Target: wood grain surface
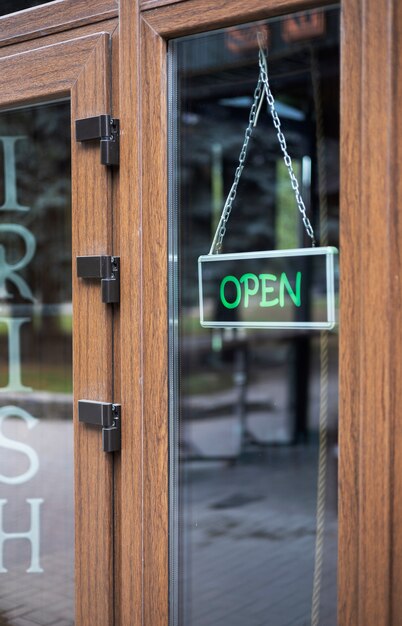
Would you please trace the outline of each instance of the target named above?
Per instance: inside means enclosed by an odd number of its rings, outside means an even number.
[[[21,11],[17,13],[0,17],[0,47],[29,39],[35,39],[53,33],[67,30],[90,23],[115,17],[118,13],[118,0],[57,0],[56,1]]]
[[[340,626],[390,626],[402,623],[401,585],[402,557],[402,504],[398,495],[402,489],[402,432],[398,427],[402,393],[398,382],[402,374],[400,349],[402,328],[400,317],[401,232],[398,217],[398,195],[401,191],[397,147],[402,138],[397,113],[400,91],[399,68],[401,9],[389,0],[379,3],[372,0],[344,0],[342,13],[341,211],[340,388],[340,505],[339,528],[339,621]],[[295,10],[311,7],[307,2],[251,3],[224,2],[219,4],[194,0],[142,12],[151,29],[165,39]],[[394,299],[384,296],[384,291],[398,295]],[[146,0],[141,8],[151,8]]]
[[[79,254],[107,254],[112,244],[112,198],[111,175],[108,169],[100,164],[99,144],[83,145],[75,143],[74,119],[106,112],[110,109],[110,67],[109,34],[103,33],[0,58],[0,108],[16,104],[29,103],[67,96],[71,97],[72,141],[72,248],[73,270],[73,349],[75,458],[76,626],[92,625],[109,626],[113,623],[113,557],[112,455],[103,454],[100,432],[78,424],[76,410],[78,399],[96,399],[108,401],[112,393],[112,312],[101,301],[99,284],[80,281],[75,276],[75,257]]]
[[[122,405],[127,408],[122,426],[122,452],[115,466],[115,492],[116,528],[115,537],[116,555],[115,588],[116,603],[115,626],[128,625],[136,626],[142,624],[143,606],[142,580],[143,572],[143,553],[142,548],[143,526],[143,491],[142,487],[143,451],[143,422],[142,322],[141,189],[141,163],[139,153],[139,135],[141,115],[140,105],[139,64],[139,35],[138,12],[136,3],[129,0],[121,0],[120,5],[121,18],[119,31],[113,52],[118,54],[118,69],[115,55],[113,83],[120,96],[119,109],[121,136],[121,161],[118,177],[118,211],[115,215],[115,249],[119,251],[121,259],[121,299],[119,316],[115,328],[115,343],[116,355],[120,354],[120,368],[115,379]]]
[[[0,108],[70,96],[71,90],[101,35],[97,34],[86,37],[64,41],[56,45],[35,48],[24,53],[19,53],[1,58],[1,85]]]
[[[223,0],[219,3],[214,0],[188,0],[144,11],[143,16],[154,31],[161,37],[167,39],[192,33],[196,33],[253,21],[269,17],[325,5],[331,4],[330,0],[323,0],[319,2],[315,0],[246,0]]]
[[[390,375],[391,399],[390,413],[391,427],[391,464],[392,472],[390,481],[392,514],[391,557],[391,605],[390,618],[393,625],[402,624],[402,457],[402,358],[401,354],[402,338],[402,245],[402,222],[401,217],[402,195],[402,124],[400,106],[402,95],[402,69],[401,65],[402,45],[402,7],[400,2],[394,2],[392,6],[392,18],[390,22],[393,33],[387,49],[389,64],[389,76],[391,95],[391,106],[382,114],[388,118],[388,130],[390,141],[390,153],[388,161],[391,191],[390,203],[389,244],[391,259],[390,290],[394,309],[391,324],[391,334],[389,348],[391,358]]]
[[[114,525],[113,542],[114,562],[113,579],[114,609],[114,626],[120,625],[121,589],[121,562],[123,551],[123,547],[120,534],[120,521],[122,517],[120,480],[121,452],[114,455],[113,476],[113,491]],[[122,403],[121,396],[121,377],[123,369],[121,358],[121,340],[120,305],[113,308],[113,361],[114,365],[113,380],[113,397],[115,402]],[[120,99],[120,66],[119,49],[120,35],[119,28],[115,28],[111,38],[112,70],[111,74],[112,106],[113,115],[121,120]],[[112,246],[113,254],[121,256],[122,250],[120,244],[120,215],[121,211],[120,194],[120,167],[112,169],[113,216],[112,235],[113,241]],[[131,424],[132,413],[130,409],[125,411],[124,424]],[[126,450],[125,442],[128,440],[124,426],[122,436],[123,450]],[[137,531],[133,536],[137,539]],[[124,407],[129,406],[125,402]],[[128,552],[132,554],[131,548]]]
[[[140,7],[141,11],[162,7],[168,5],[178,3],[176,4],[182,3],[188,1],[186,0],[140,0]]]
[[[400,164],[401,126],[398,113],[400,92],[401,10],[397,3],[387,0],[380,3],[372,0],[349,0],[344,3],[342,37],[341,199],[341,244],[340,459],[339,576],[339,624],[347,626],[396,626],[402,623],[402,536],[401,476],[402,440],[400,424],[401,402],[401,283]]]
[[[165,74],[166,52],[165,42],[144,24],[140,24],[137,8],[130,0],[121,0],[119,63],[120,84],[121,156],[119,176],[119,207],[118,226],[122,273],[120,316],[119,320],[121,369],[119,374],[121,402],[131,409],[123,423],[123,444],[120,462],[115,466],[117,567],[116,574],[117,607],[116,624],[127,626],[146,624],[150,626],[168,625],[168,448],[167,313],[166,130],[166,79]]]
[[[168,450],[169,417],[168,410],[168,356],[167,227],[167,122],[166,43],[143,21],[141,27],[141,89],[148,97],[142,101],[141,114],[142,205],[143,261],[143,356],[144,456],[144,584],[144,626],[165,626],[168,622],[168,526],[168,477],[169,473]]]
[[[372,0],[363,0],[362,5],[362,69],[360,85],[361,99],[361,138],[354,155],[360,164],[361,187],[359,204],[354,206],[355,219],[358,226],[358,244],[361,248],[359,271],[356,281],[359,286],[352,303],[351,313],[358,306],[360,325],[360,341],[357,365],[359,372],[360,395],[359,412],[353,418],[359,420],[359,526],[358,530],[359,560],[359,603],[358,626],[388,626],[392,623],[390,614],[392,546],[391,541],[391,446],[392,402],[392,350],[397,349],[393,337],[394,300],[386,295],[393,293],[390,236],[395,209],[392,186],[392,125],[390,119],[392,96],[392,61],[391,56],[394,28],[392,21],[392,0],[386,0],[380,3]],[[348,280],[349,261],[346,254],[343,280]]]
[[[117,23],[117,19],[111,19],[86,25],[75,28],[67,32],[63,31],[56,33],[44,36],[39,39],[28,39],[25,41],[6,46],[0,47],[0,58],[23,52],[31,51],[35,49],[53,45],[57,43],[62,43],[68,40],[71,41],[80,38],[84,38],[88,36],[104,33],[111,33],[116,30]]]
[[[94,623],[98,626],[110,626],[113,622],[113,456],[102,451],[101,433],[98,428],[92,429],[75,421],[75,476],[76,522],[75,534],[76,548],[76,624],[82,626]],[[97,36],[97,41],[76,79],[71,92],[72,148],[72,188],[73,262],[77,255],[111,254],[112,249],[112,191],[111,170],[100,164],[99,143],[79,144],[74,141],[74,120],[111,111],[109,35]],[[102,301],[98,281],[81,281],[73,270],[74,372],[74,394],[75,406],[79,398],[109,402],[113,400],[112,306],[106,306]]]
[[[339,478],[338,571],[338,622],[340,626],[358,626],[359,586],[359,464],[360,406],[362,389],[360,373],[360,359],[362,338],[360,293],[363,288],[360,277],[362,259],[361,220],[361,183],[360,160],[357,154],[361,139],[362,112],[361,103],[362,57],[361,53],[362,39],[361,9],[359,1],[352,0],[344,5],[341,15],[341,55],[340,186],[340,295],[339,372]],[[342,279],[347,274],[347,280]]]

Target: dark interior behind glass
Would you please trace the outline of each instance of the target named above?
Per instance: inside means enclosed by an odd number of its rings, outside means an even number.
[[[2,0],[0,3],[0,16],[9,14],[40,5],[49,3],[54,0]]]
[[[336,625],[337,534],[338,328],[323,337],[318,330],[202,329],[199,319],[197,259],[208,251],[237,166],[258,73],[258,31],[267,40],[270,83],[293,165],[318,240],[339,248],[339,9],[332,8],[170,41],[170,321],[170,472],[171,514],[170,535],[171,625],[192,626],[284,626],[310,624]],[[224,253],[285,249],[312,245],[302,225],[269,111],[264,103],[252,139],[224,242]],[[323,535],[318,535],[316,522],[319,442],[324,427],[326,440],[320,442],[325,459],[325,489],[319,500],[326,505]]]

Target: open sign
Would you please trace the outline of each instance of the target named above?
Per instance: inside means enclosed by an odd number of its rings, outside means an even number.
[[[335,261],[338,249],[331,247],[318,248],[217,255],[206,255],[199,257],[199,277],[200,323],[205,327],[291,328],[308,329],[332,329],[335,324]]]

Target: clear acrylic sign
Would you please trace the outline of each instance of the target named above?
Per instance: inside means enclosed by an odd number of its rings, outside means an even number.
[[[335,261],[338,251],[333,247],[318,247],[287,250],[200,256],[198,261],[199,279],[200,320],[202,327],[234,328],[239,327],[250,328],[303,329],[332,329],[335,324]]]

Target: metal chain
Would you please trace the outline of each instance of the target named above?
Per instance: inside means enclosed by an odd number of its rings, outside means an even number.
[[[265,93],[273,121],[274,126],[277,132],[277,136],[283,155],[284,161],[288,171],[292,188],[295,193],[296,202],[307,234],[312,239],[312,246],[315,246],[315,238],[313,229],[306,213],[306,208],[299,189],[299,185],[293,169],[292,162],[287,150],[286,140],[281,129],[281,123],[275,108],[275,101],[269,85],[266,57],[266,52],[260,48],[259,57],[259,65],[260,71],[257,84],[254,93],[253,102],[250,111],[248,124],[239,158],[239,164],[236,170],[233,183],[226,200],[211,246],[209,254],[219,253],[222,247],[223,239],[226,233],[227,222],[230,216],[238,185],[245,163],[248,145],[253,129],[257,122],[260,106]]]
[[[239,164],[236,170],[233,183],[229,192],[216,230],[209,254],[218,253],[221,249],[224,236],[226,232],[226,227],[232,208],[233,203],[237,192],[237,188],[245,163],[249,141],[256,121],[260,100],[263,96],[262,85],[262,78],[260,73],[254,93],[253,100],[249,115],[249,122],[245,132],[243,144],[239,156]]]
[[[275,101],[270,88],[268,76],[267,64],[265,51],[260,50],[259,55],[259,59],[260,75],[262,79],[267,100],[270,110],[274,126],[277,131],[277,137],[283,154],[284,162],[287,168],[293,191],[294,189],[296,202],[307,234],[312,239],[312,245],[315,246],[315,239],[314,232],[309,219],[306,214],[306,208],[299,189],[299,185],[293,169],[292,162],[287,150],[286,140],[281,129],[281,123],[275,108]]]

